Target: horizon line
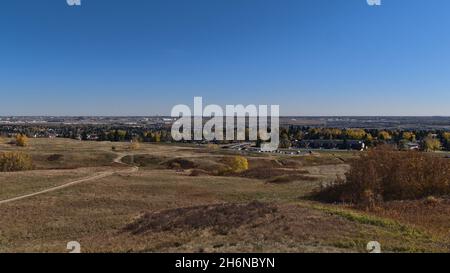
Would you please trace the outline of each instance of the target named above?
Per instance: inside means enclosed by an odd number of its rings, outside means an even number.
[[[154,115],[0,115],[0,118],[7,118],[14,117],[23,118],[30,117],[28,118],[35,117],[45,117],[50,118],[55,117],[75,118],[85,117],[83,118],[92,117],[106,117],[113,118],[136,117],[159,117],[164,118],[168,117],[173,118],[177,118],[179,117],[174,117],[170,115],[165,115],[158,114]],[[437,117],[450,118],[450,115],[279,115],[279,117],[290,118],[322,118],[343,117],[402,117]],[[202,116],[205,118],[212,118],[215,116]],[[227,115],[217,116],[218,117],[228,117]],[[197,116],[189,115],[195,117]]]

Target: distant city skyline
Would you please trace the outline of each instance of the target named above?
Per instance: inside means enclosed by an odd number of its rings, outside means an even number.
[[[280,105],[281,116],[450,116],[450,20],[448,16],[449,0],[383,0],[381,6],[369,6],[366,0],[244,0],[113,0],[105,1],[83,0],[81,6],[68,6],[65,0],[46,0],[34,1],[16,0],[3,2],[0,11],[0,116],[168,116],[173,106],[177,104],[192,105],[194,96],[202,96],[207,104]]]

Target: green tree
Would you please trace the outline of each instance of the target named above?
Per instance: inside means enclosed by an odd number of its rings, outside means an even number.
[[[86,132],[84,130],[81,134],[81,138],[84,142],[85,141],[88,139],[88,136]]]
[[[450,132],[444,132],[443,134],[442,132],[443,146],[444,146],[446,150],[450,150]]]
[[[280,139],[280,148],[284,148],[285,149],[291,147],[291,144],[288,134],[284,132],[284,133],[281,134]]]

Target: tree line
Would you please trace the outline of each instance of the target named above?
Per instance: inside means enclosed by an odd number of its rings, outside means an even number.
[[[413,144],[419,145],[422,150],[434,151],[439,150],[445,150],[450,151],[450,132],[443,130],[430,130],[374,129],[350,128],[322,128],[299,126],[292,125],[280,128],[280,144],[281,148],[287,148],[293,146],[296,142],[304,140],[340,140],[344,141],[353,140],[363,141],[367,147],[373,147],[382,144],[390,144],[395,145],[400,149],[408,149],[408,145]],[[124,141],[151,142],[172,142],[171,131],[171,126],[158,126],[150,127],[101,125],[56,125],[52,126],[40,125],[9,125],[0,127],[0,135],[14,137],[17,135],[22,135],[30,137],[56,137],[69,138],[83,140],[120,142]],[[221,144],[230,142],[224,141],[214,141],[214,143]],[[262,140],[257,140],[257,146],[261,144]]]

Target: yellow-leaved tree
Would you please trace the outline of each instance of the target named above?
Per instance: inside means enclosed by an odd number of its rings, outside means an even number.
[[[20,171],[31,170],[33,167],[32,159],[29,155],[19,152],[2,152],[4,153],[0,153],[0,172],[11,172]]]
[[[427,151],[434,151],[441,150],[442,146],[442,145],[439,139],[435,138],[431,136],[429,136],[424,139],[424,150]]]
[[[414,133],[410,132],[403,132],[402,137],[404,139],[408,141],[415,141],[416,139],[416,137]]]
[[[138,150],[140,148],[140,144],[138,139],[133,139],[130,144],[129,146],[129,150]]]
[[[230,166],[232,171],[235,172],[242,172],[246,170],[248,170],[249,166],[248,160],[245,157],[241,156],[234,156],[230,161]]]
[[[22,134],[17,134],[15,140],[16,145],[20,147],[24,147],[28,145],[28,137],[26,135]]]
[[[380,133],[379,131],[378,138],[381,140],[385,140],[385,141],[393,139],[392,138],[392,137],[389,132],[385,131],[381,131]]]

